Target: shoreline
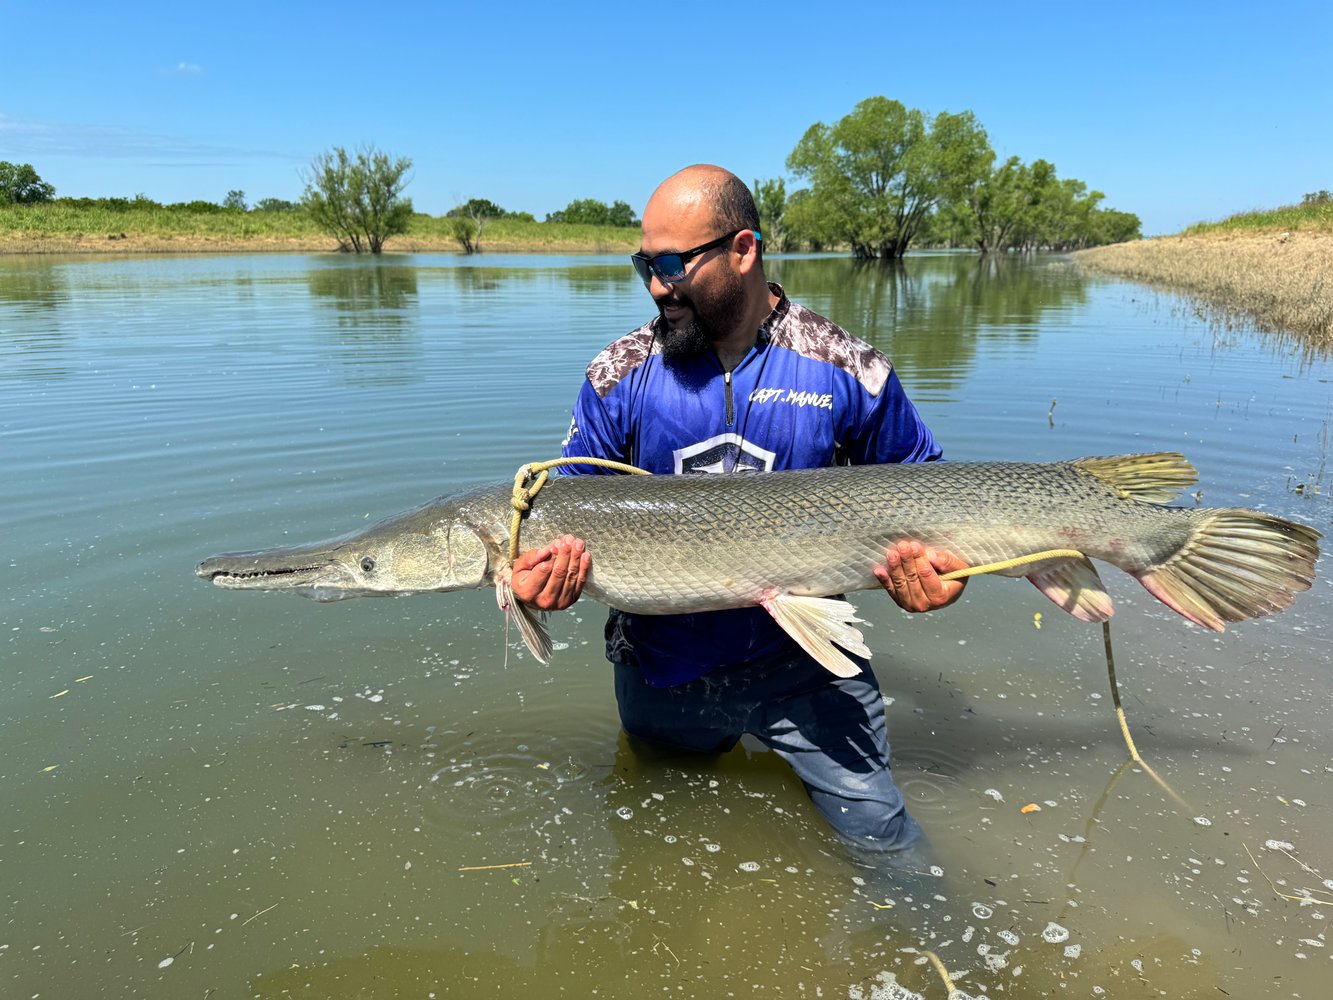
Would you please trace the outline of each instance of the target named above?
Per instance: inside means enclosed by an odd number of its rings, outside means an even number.
[[[1158,238],[1079,251],[1071,255],[1078,265],[1090,271],[1122,277],[1193,298],[1206,318],[1232,323],[1242,318],[1267,332],[1294,336],[1313,347],[1333,349],[1333,232],[1314,229],[1293,229],[1246,233],[1231,231]]]
[[[327,237],[286,236],[168,235],[127,231],[124,235],[108,236],[92,234],[26,237],[0,232],[0,256],[24,256],[189,253],[339,253],[335,241]],[[634,252],[638,247],[610,239],[605,242],[557,239],[545,242],[501,239],[491,240],[483,239],[479,255],[507,253],[609,254]],[[386,245],[382,254],[435,253],[463,254],[456,240],[396,235]]]

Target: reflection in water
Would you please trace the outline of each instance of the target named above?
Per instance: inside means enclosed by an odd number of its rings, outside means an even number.
[[[769,268],[793,298],[818,311],[885,352],[900,370],[911,373],[912,388],[929,385],[936,394],[951,396],[972,371],[980,341],[997,337],[1019,346],[1034,343],[1043,321],[1087,302],[1086,284],[1061,267],[1004,257],[949,254],[908,257],[905,261],[847,261],[836,257],[776,259]]]
[[[69,336],[59,325],[58,307],[69,298],[64,269],[43,258],[8,257],[0,268],[0,379],[59,380],[69,377],[70,370],[65,361],[69,346]]]
[[[420,380],[420,333],[417,319],[418,277],[414,265],[382,259],[351,260],[324,267],[312,267],[307,273],[308,288],[315,302],[331,307],[335,318],[332,359],[340,364],[348,384],[373,385],[402,384]]]
[[[586,295],[591,294],[601,295],[623,291],[627,287],[637,289],[640,283],[627,262],[624,266],[614,265],[600,265],[578,266],[560,269],[559,274],[573,293]]]

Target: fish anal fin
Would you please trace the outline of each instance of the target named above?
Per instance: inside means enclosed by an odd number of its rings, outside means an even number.
[[[838,647],[860,656],[869,657],[871,652],[864,642],[862,634],[853,624],[863,621],[856,617],[856,609],[846,600],[775,593],[761,599],[760,603],[805,652],[836,676],[845,678],[857,675],[862,669],[841,652]]]
[[[1037,571],[1027,575],[1028,580],[1059,607],[1083,622],[1104,622],[1113,615],[1112,601],[1092,563],[1087,558],[1079,560],[1065,559],[1045,564]]]
[[[517,623],[523,641],[536,660],[543,664],[549,663],[553,649],[549,633],[545,625],[545,613],[534,610],[516,599],[507,580],[498,580],[496,584],[497,604],[508,615],[512,614]]]
[[[1101,457],[1088,457],[1075,460],[1072,464],[1082,471],[1100,480],[1129,500],[1162,504],[1169,503],[1175,499],[1180,490],[1193,484],[1197,479],[1197,472],[1182,454],[1175,452],[1154,453]]]

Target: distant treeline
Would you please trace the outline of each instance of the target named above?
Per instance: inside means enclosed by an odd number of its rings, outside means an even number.
[[[1068,250],[1141,238],[1138,216],[1100,207],[1104,195],[1078,180],[1058,178],[1054,164],[1040,158],[1028,165],[1015,156],[998,165],[987,134],[971,112],[941,113],[929,119],[924,112],[883,97],[871,97],[833,125],[812,124],[785,162],[789,172],[809,185],[788,194],[783,179],[754,182],[767,245],[778,250],[848,247],[860,258],[899,258],[913,245],[975,248],[983,252],[1045,249]]]
[[[201,214],[253,211],[268,212],[302,212],[302,206],[298,203],[276,198],[267,198],[257,201],[253,206],[235,205],[198,200],[186,202],[162,203],[140,194],[131,198],[121,197],[61,197],[49,199],[46,203],[73,209],[128,212],[151,210]]]

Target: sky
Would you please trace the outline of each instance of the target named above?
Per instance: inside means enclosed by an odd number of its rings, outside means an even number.
[[[1076,178],[1105,194],[1104,206],[1138,214],[1145,236],[1175,232],[1192,223],[1299,201],[1304,193],[1333,187],[1333,2],[1269,2],[901,3],[896,0],[750,3],[451,3],[237,2],[221,4],[52,2],[36,7],[0,0],[0,23],[25,29],[0,33],[0,160],[30,164],[64,196],[148,196],[159,201],[222,200],[234,188],[249,198],[300,198],[304,168],[323,150],[367,144],[414,161],[408,193],[417,210],[437,215],[474,196],[541,217],[577,198],[628,201],[638,212],[661,179],[691,162],[721,163],[747,181],[784,177],[790,192],[801,184],[785,170],[785,159],[811,124],[835,122],[867,97],[885,96],[929,113],[972,111],[999,156],[1053,161],[1060,177]]]

